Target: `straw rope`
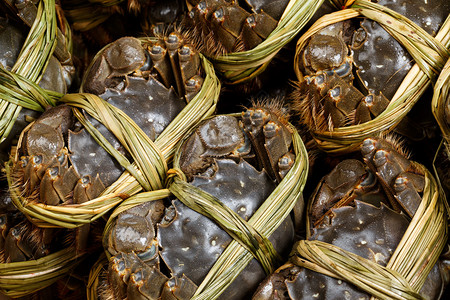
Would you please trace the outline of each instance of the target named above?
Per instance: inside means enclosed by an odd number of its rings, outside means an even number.
[[[432,111],[435,118],[438,123],[445,141],[446,150],[449,155],[450,153],[450,123],[449,116],[446,116],[446,106],[450,105],[450,59],[448,59],[439,77],[438,78],[434,87],[434,92],[432,100]]]
[[[55,5],[54,0],[42,0],[39,4],[36,17],[14,66],[11,71],[28,79],[37,83],[40,81],[54,50],[56,46],[56,28]],[[16,104],[10,102],[6,99],[0,99],[0,143],[6,139],[10,132],[22,108]],[[40,107],[37,111],[43,111],[45,107]]]

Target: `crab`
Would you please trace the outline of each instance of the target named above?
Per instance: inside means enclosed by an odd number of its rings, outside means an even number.
[[[413,64],[413,60],[406,50],[377,23],[364,18],[360,20],[349,20],[329,25],[310,37],[304,48],[300,50],[297,68],[303,74],[299,78],[297,89],[293,94],[293,101],[292,108],[299,116],[299,122],[312,131],[331,131],[335,128],[364,123],[376,118],[388,105],[390,100],[394,95],[403,79]],[[380,4],[384,5],[403,14],[427,30],[432,34],[436,34],[439,27],[444,21],[450,10],[449,6],[438,1],[428,2],[422,5],[408,4],[412,1],[376,1]],[[404,118],[404,124],[415,123],[410,118]],[[433,26],[426,18],[432,18],[435,22]]]
[[[139,258],[144,262],[151,261],[156,258],[158,244],[155,235],[155,224],[160,223],[162,219],[165,209],[163,201],[153,201],[131,208],[120,214],[115,221],[113,228],[109,233],[108,238],[108,250],[111,254],[116,255],[120,253],[136,253]]]
[[[62,105],[48,110],[34,122],[32,126],[25,130],[22,144],[18,149],[20,159],[15,162],[12,175],[16,186],[20,189],[23,196],[30,201],[38,201],[45,204],[54,205],[85,202],[98,196],[104,189],[118,178],[123,170],[102,147],[98,145],[90,135],[76,123],[70,107]]]
[[[285,0],[269,1],[255,1],[251,0],[245,1],[209,0],[189,0],[188,3],[189,12],[183,23],[188,29],[189,35],[194,43],[208,56],[215,56],[238,51],[242,51],[252,49],[266,39],[276,26],[281,16],[289,1]]]
[[[3,184],[1,183],[0,193],[0,264],[7,270],[8,264],[15,263],[12,265],[22,264],[25,273],[27,270],[27,264],[39,259],[55,253],[65,248],[73,246],[74,239],[73,230],[50,228],[39,228],[29,221],[12,203],[9,192],[3,188]],[[20,297],[22,299],[69,299],[70,297],[81,298],[84,293],[85,285],[81,279],[76,279],[69,274],[48,287],[48,282],[42,283],[37,292],[34,288],[28,296]],[[0,298],[5,299],[12,299],[2,294],[3,292],[8,295],[11,290],[6,288],[4,284],[1,285]],[[89,248],[92,251],[96,250],[94,245]],[[36,276],[33,272],[30,276]]]
[[[216,197],[245,220],[249,219],[256,210],[271,193],[289,169],[284,157],[294,160],[295,156],[290,154],[292,132],[276,105],[267,106],[259,105],[243,112],[240,119],[233,116],[225,115],[216,116],[202,122],[181,146],[180,166],[189,179],[189,183]],[[137,225],[140,235],[133,235],[136,241],[147,240],[146,247],[128,247],[135,244],[129,239],[125,248],[118,249],[117,244],[111,237],[111,232],[122,232],[128,225],[121,221],[119,216],[110,232],[108,243],[109,252],[115,255],[110,259],[107,279],[102,282],[101,293],[105,298],[112,293],[111,286],[120,286],[120,297],[131,297],[135,292],[135,285],[141,286],[139,292],[147,297],[163,298],[169,295],[182,299],[190,299],[214,263],[232,239],[227,233],[213,221],[189,208],[176,198],[169,201],[165,199],[166,207],[161,220],[154,222],[145,222],[147,230],[142,230],[142,225]],[[261,266],[254,259],[227,290],[219,297],[223,299],[247,299],[265,275]],[[269,239],[279,253],[286,255],[293,239],[294,231],[292,220],[288,217]],[[151,259],[145,260],[149,255],[139,249],[153,249],[153,244],[157,246],[156,257],[153,250]],[[145,237],[153,232],[152,225],[156,227],[156,235],[153,240]],[[140,208],[140,215],[147,215],[146,209]],[[127,215],[134,214],[129,210],[121,213]],[[141,280],[142,276],[146,276],[152,280]],[[141,224],[145,219],[135,220]],[[241,289],[243,281],[247,288]]]
[[[327,175],[321,180],[311,198],[308,214],[309,220],[309,240],[318,240],[329,243],[385,266],[402,238],[421,199],[420,193],[423,191],[424,177],[405,156],[398,146],[394,146],[392,141],[379,138],[367,138],[361,147],[364,163],[355,159],[343,160]],[[329,277],[298,266],[289,262],[281,267],[262,284],[253,298],[258,299],[299,299],[308,299],[313,295],[320,295],[320,299],[368,299],[372,297],[347,282]],[[421,295],[429,299],[438,299],[447,283],[445,279],[446,270],[445,263],[438,261],[430,273],[421,291]],[[391,205],[393,200],[401,204]]]
[[[110,44],[102,51],[96,57],[89,68],[83,81],[82,90],[98,95],[113,105],[121,109],[136,122],[153,141],[199,91],[203,83],[203,75],[199,56],[190,44],[186,43],[182,35],[174,32],[157,40],[141,40],[131,37],[123,37]]]
[[[340,22],[327,26],[312,37],[301,55],[300,69],[305,73],[303,81],[299,83],[293,96],[294,100],[292,107],[300,116],[300,122],[305,123],[311,130],[331,130],[338,127],[367,122],[380,114],[390,102],[381,91],[362,91],[353,85],[355,69],[359,70],[354,58],[354,52],[348,45],[356,40],[361,43],[358,38],[349,36],[348,32],[354,30],[356,37],[359,32],[353,29],[351,22]]]
[[[359,201],[355,201],[354,207],[348,206],[333,209],[332,221],[319,227],[315,228],[310,239],[331,243],[345,250],[385,266],[401,239],[409,223],[403,214],[399,214],[384,206],[378,207]],[[287,262],[261,284],[252,298],[257,300],[272,299],[309,299],[313,297],[319,299],[371,299],[371,295],[357,288],[348,282],[330,277],[298,266],[291,262]],[[443,266],[438,262],[431,271],[420,293],[425,299],[439,299],[443,288],[446,284],[441,272]]]

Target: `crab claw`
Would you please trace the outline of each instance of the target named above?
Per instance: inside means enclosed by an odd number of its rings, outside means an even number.
[[[191,299],[197,289],[197,285],[193,282],[187,277],[184,274],[180,277],[172,277],[165,283],[162,294],[162,299]]]
[[[237,47],[237,41],[241,31],[242,26],[244,25],[245,21],[249,15],[244,9],[237,5],[231,5],[229,6],[222,6],[217,9],[212,15],[211,24],[211,28],[219,43],[220,43],[226,52],[233,52]]]
[[[424,185],[424,177],[413,173],[403,172],[396,178],[394,182],[393,187],[395,193],[395,197],[402,207],[408,214],[408,215],[413,216],[417,210],[422,200],[418,192],[422,192]]]
[[[160,299],[161,292],[165,283],[166,283],[168,278],[163,274],[155,267],[149,267],[143,264],[142,268],[137,270],[131,274],[128,282],[127,293],[127,299],[133,300],[134,299]]]
[[[168,279],[167,277],[154,267],[147,266],[134,252],[129,253],[121,253],[111,258],[107,274],[107,281],[102,287],[104,290],[100,294],[116,297],[113,299],[159,299],[164,284]]]
[[[275,19],[263,11],[260,13],[256,13],[248,16],[243,24],[242,31],[240,37],[243,43],[245,50],[252,49],[258,45],[268,37],[271,32],[275,29],[278,23]]]
[[[361,149],[364,159],[369,166],[375,173],[379,180],[393,208],[398,211],[403,210],[411,217],[413,216],[421,202],[421,196],[418,194],[423,191],[424,185],[424,177],[411,161],[408,160],[403,153],[386,140],[380,139],[369,138],[364,140]]]
[[[280,112],[274,112],[280,108],[267,106],[267,108],[261,107],[251,108],[242,113],[242,121],[243,129],[247,134],[256,154],[260,168],[264,168],[273,180],[281,181],[283,172],[278,168],[278,164],[283,155],[289,152],[289,148],[292,142],[292,133],[283,118]],[[284,168],[284,163],[280,164]]]

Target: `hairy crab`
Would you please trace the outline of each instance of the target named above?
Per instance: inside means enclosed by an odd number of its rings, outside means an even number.
[[[340,22],[325,27],[310,37],[303,49],[299,49],[296,66],[299,80],[297,91],[293,95],[293,109],[299,116],[299,122],[307,126],[311,131],[331,131],[335,128],[367,122],[377,117],[388,105],[390,100],[394,95],[403,79],[413,65],[412,58],[404,47],[400,44],[379,24],[366,18],[358,20],[354,19]],[[394,1],[385,0],[376,2],[404,15],[434,36],[450,11],[450,5],[441,1],[428,1],[424,3],[409,3],[412,1]]]
[[[216,0],[189,0],[188,5],[189,11],[188,15],[184,21],[184,26],[188,27],[189,35],[193,42],[203,52],[208,56],[214,56],[221,55],[228,53],[252,49],[266,39],[276,26],[281,16],[289,1],[285,0],[269,1],[256,1],[252,0],[240,1]]]
[[[108,270],[99,288],[101,297],[143,297],[158,299],[190,299],[212,266],[232,239],[228,234],[213,221],[189,208],[179,200],[164,200],[165,206],[160,206],[162,202],[153,201],[122,212],[116,219],[112,228],[108,233],[108,251],[114,255],[110,260]],[[223,115],[216,116],[202,122],[181,146],[180,167],[187,176],[191,184],[217,198],[247,221],[289,170],[289,166],[296,157],[289,151],[292,139],[290,128],[277,107],[256,106],[242,113],[241,120],[233,116]],[[249,296],[266,274],[254,258],[232,285],[219,297],[223,299],[243,299]],[[288,217],[270,238],[276,250],[283,254],[288,250],[293,239],[294,231],[292,220]],[[146,217],[136,218],[132,227],[131,216],[136,214]],[[163,208],[161,210],[144,208],[145,205]],[[119,242],[125,238],[124,232],[130,232],[125,243]],[[242,290],[242,281],[246,287]]]
[[[389,141],[382,139],[368,138],[361,147],[364,163],[355,159],[343,160],[327,175],[320,182],[311,198],[308,210],[309,224],[309,240],[323,241],[382,265],[386,265],[403,236],[419,204],[424,185],[424,177],[411,161],[406,158],[402,152]],[[287,263],[270,276],[262,283],[253,297],[255,299],[308,299],[312,297],[319,299],[371,299],[370,295],[343,280],[333,278],[297,265],[293,261]],[[447,283],[448,268],[439,260],[429,274],[418,296],[427,299],[439,299]]]

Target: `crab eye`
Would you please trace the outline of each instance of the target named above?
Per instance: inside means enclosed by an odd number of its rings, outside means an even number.
[[[157,253],[157,249],[155,245],[156,244],[152,244],[150,248],[144,252],[137,254],[137,255],[140,259],[144,261],[148,261],[155,257]]]
[[[363,180],[360,184],[363,187],[369,186],[373,185],[373,184],[376,180],[376,178],[373,173],[369,171],[370,172],[367,172]]]
[[[245,133],[246,132],[242,131],[244,136],[244,142],[242,146],[238,149],[237,148],[237,152],[242,153],[246,153],[250,152],[251,145],[250,141],[248,137]]]

